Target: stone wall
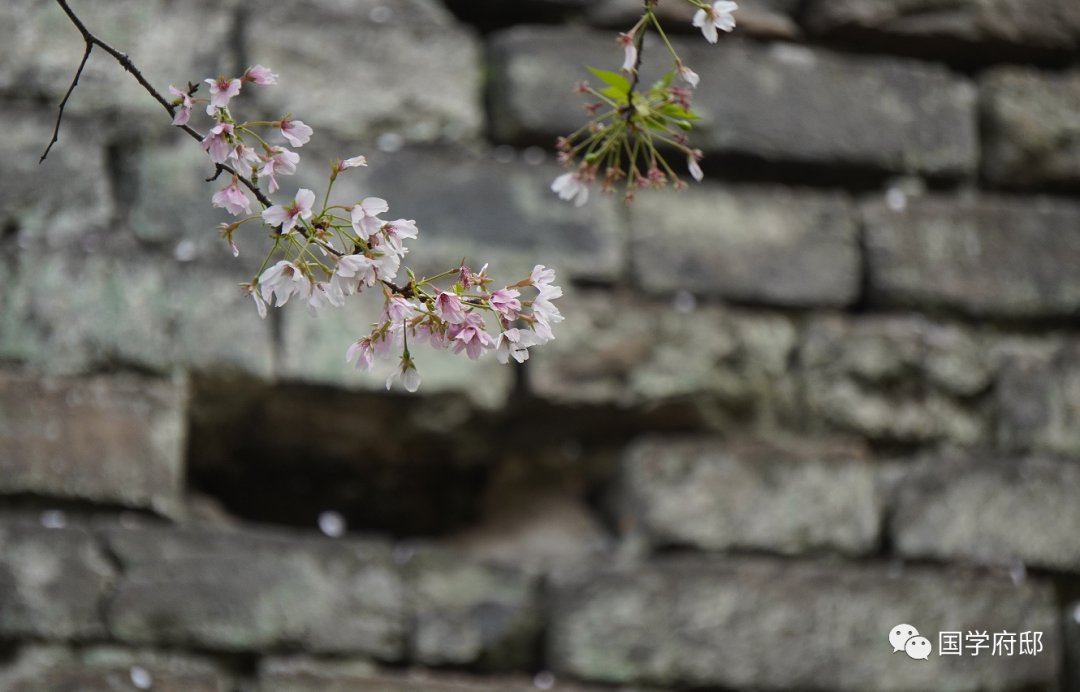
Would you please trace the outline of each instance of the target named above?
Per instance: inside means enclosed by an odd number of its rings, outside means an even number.
[[[600,197],[579,210],[555,199],[553,140],[584,122],[574,81],[621,59],[612,34],[635,20],[635,0],[340,0],[192,2],[86,0],[75,7],[90,28],[126,51],[159,89],[260,62],[280,73],[281,86],[240,97],[253,113],[291,112],[315,128],[306,162],[364,153],[371,164],[336,183],[344,197],[383,196],[422,231],[408,259],[417,270],[488,261],[506,278],[540,263],[557,268],[566,320],[522,368],[424,352],[419,395],[383,392],[386,372],[356,373],[342,356],[380,307],[363,301],[313,321],[292,303],[263,321],[237,287],[259,268],[257,240],[241,239],[238,260],[216,236],[207,159],[111,59],[94,54],[70,103],[57,148],[37,164],[83,45],[59,7],[47,0],[9,0],[0,6],[0,601],[0,690],[90,690],[480,692],[511,690],[689,689],[848,692],[1080,690],[1080,5],[1073,0],[914,3],[901,0],[744,0],[737,32],[709,47],[690,25],[689,4],[660,0],[681,55],[701,76],[693,143],[705,151],[706,181],[680,194],[642,194],[630,208]],[[940,655],[940,632],[1042,633],[1036,655],[965,648],[960,656]],[[918,628],[934,647],[927,662],[893,652],[887,634],[901,622]],[[293,184],[317,189],[319,168],[302,168]],[[645,78],[658,71],[647,51]]]

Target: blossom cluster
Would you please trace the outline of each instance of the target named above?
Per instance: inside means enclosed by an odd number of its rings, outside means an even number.
[[[246,82],[265,87],[276,83],[277,75],[257,64],[238,78],[207,79],[209,98],[197,98],[198,84],[183,90],[171,86],[175,125],[186,126],[197,103],[207,101],[206,112],[214,124],[200,143],[215,164],[231,174],[225,186],[212,196],[212,205],[244,218],[218,226],[236,256],[240,255],[233,233],[249,221],[272,229],[273,244],[256,277],[242,287],[253,297],[259,316],[266,317],[270,306],[280,307],[295,297],[314,317],[328,307],[342,307],[347,297],[378,287],[384,302],[379,322],[347,350],[346,359],[361,370],[371,371],[376,358],[398,357],[398,366],[385,383],[388,390],[399,377],[407,391],[416,391],[421,379],[409,347],[426,343],[437,349],[446,348],[475,360],[492,349],[501,363],[526,361],[529,348],[552,340],[551,325],[564,319],[551,301],[563,295],[552,270],[538,264],[527,277],[512,285],[495,289],[485,266],[477,274],[463,264],[431,278],[418,278],[405,267],[405,279],[400,278],[407,241],[417,238],[416,221],[407,219],[385,220],[390,205],[382,198],[370,197],[350,205],[330,204],[331,189],[338,175],[349,169],[368,165],[362,155],[332,163],[322,205],[316,205],[316,192],[301,187],[290,201],[273,205],[259,187],[263,184],[270,195],[280,189],[279,177],[295,174],[300,156],[282,143],[270,143],[278,135],[295,150],[310,141],[313,129],[288,115],[273,121],[239,122],[229,106]],[[251,192],[264,208],[253,214]],[[489,333],[487,316],[499,328]],[[440,279],[453,285],[438,288]],[[522,295],[521,289],[529,289],[531,298]]]
[[[666,147],[686,155],[689,174],[699,182],[704,178],[700,163],[702,152],[689,146],[687,134],[697,116],[691,110],[691,97],[700,80],[699,75],[681,61],[653,10],[658,0],[645,0],[643,15],[630,30],[619,35],[616,42],[624,49],[621,73],[589,68],[606,86],[598,89],[579,81],[574,90],[598,100],[585,106],[591,120],[576,132],[557,141],[560,163],[576,170],[557,177],[550,187],[560,198],[581,206],[588,201],[589,184],[601,178],[601,192],[612,192],[617,182],[624,179],[623,201],[632,202],[634,188],[663,188],[670,182],[679,190],[685,185],[661,154],[660,149]],[[657,32],[673,58],[673,69],[647,89],[638,91],[638,72],[644,35],[651,29]],[[711,44],[718,41],[718,31],[731,32],[735,26],[734,12],[739,6],[729,0],[716,0],[711,5],[701,0],[686,0],[698,8],[691,22]],[[676,77],[682,86],[674,84]]]

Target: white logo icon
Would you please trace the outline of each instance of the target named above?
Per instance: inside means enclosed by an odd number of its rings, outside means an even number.
[[[889,641],[893,648],[893,653],[904,651],[913,659],[928,660],[932,647],[931,643],[924,637],[920,636],[916,628],[907,624],[901,624],[893,628],[889,635]]]
[[[889,635],[889,640],[894,648],[893,653],[901,651],[905,651],[905,644],[908,639],[919,635],[918,631],[913,626],[906,624],[901,624],[893,628]]]
[[[906,653],[913,659],[920,660],[928,660],[932,647],[931,643],[927,638],[919,636],[914,636],[907,640],[905,647]]]

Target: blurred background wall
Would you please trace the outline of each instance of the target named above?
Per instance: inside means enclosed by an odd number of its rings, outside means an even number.
[[[70,0],[90,29],[129,54],[160,90],[260,63],[280,74],[279,87],[244,87],[236,110],[251,119],[293,113],[316,131],[284,193],[323,186],[326,160],[365,154],[371,166],[343,174],[335,188],[346,205],[375,194],[421,229],[408,263],[419,270],[491,262],[497,276],[514,282],[538,262],[557,269],[566,320],[522,368],[423,352],[418,395],[382,391],[389,364],[367,376],[348,368],[343,355],[381,308],[363,301],[313,320],[293,303],[262,321],[240,289],[263,261],[260,232],[240,231],[238,260],[211,229],[229,216],[210,209],[209,161],[115,62],[96,51],[69,105],[57,148],[37,165],[84,45],[60,9],[49,0],[4,0],[0,19],[0,690],[387,690],[669,689],[873,692],[1080,689],[1080,337],[1080,5],[1074,0],[741,0],[736,32],[710,47],[691,26],[689,4],[659,0],[684,60],[701,75],[694,142],[706,152],[706,181],[680,194],[641,192],[632,207],[596,195],[580,210],[555,199],[553,142],[585,119],[574,82],[622,60],[613,30],[629,28],[639,10],[633,0]],[[928,661],[893,652],[887,636],[901,622],[915,627],[934,647]],[[1035,654],[969,647],[1000,632],[1042,633]],[[941,655],[939,633],[960,632],[962,655]],[[663,50],[645,52],[646,79],[660,73]]]

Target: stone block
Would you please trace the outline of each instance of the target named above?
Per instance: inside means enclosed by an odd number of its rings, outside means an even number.
[[[1080,281],[1073,270],[1080,258],[1080,204],[1064,199],[1027,199],[993,196],[962,196],[933,195],[908,199],[903,209],[894,209],[879,200],[864,205],[866,249],[872,299],[879,304],[959,310],[975,316],[1017,318],[1071,316],[1080,306]]]
[[[1016,336],[1004,337],[993,344],[991,355],[998,372],[994,393],[998,414],[998,443],[1001,448],[1014,451],[1033,450],[1080,458],[1080,343],[1058,333],[1046,337]]]
[[[861,267],[858,232],[851,203],[844,195],[793,191],[780,188],[735,187],[702,184],[675,198],[664,195],[642,195],[630,209],[634,277],[648,292],[669,293],[679,290],[737,301],[793,307],[842,306],[853,303],[859,296]]]
[[[258,90],[257,99],[268,117],[279,118],[290,113],[315,129],[316,137],[323,128],[345,138],[371,140],[381,134],[392,134],[410,143],[476,139],[482,131],[484,118],[481,104],[482,62],[480,41],[470,29],[456,23],[448,11],[434,0],[356,0],[344,3],[321,0],[298,2],[276,2],[262,7],[251,15],[244,29],[251,61],[274,69],[280,76],[278,86]]]
[[[1080,536],[1074,529],[1080,522],[1080,508],[1075,500],[1080,488],[1080,467],[1074,462],[1041,457],[1008,458],[994,454],[924,459],[906,474],[899,488],[890,526],[894,549],[903,557],[962,560],[1004,565],[1020,562],[1030,566],[1063,571],[1080,571]]]
[[[405,567],[412,621],[410,640],[410,659],[425,665],[449,665],[478,664],[487,668],[516,670],[532,668],[543,621],[539,606],[538,578],[509,567],[486,564],[453,552],[433,547],[421,547]]]
[[[585,573],[555,586],[548,649],[554,671],[586,680],[736,689],[828,689],[843,692],[873,692],[1056,689],[1061,663],[1060,615],[1051,584],[1033,579],[1016,586],[1011,580],[921,568],[904,568],[898,573],[884,567],[734,558],[712,561],[684,557],[630,569]],[[1042,651],[1035,655],[990,656],[987,649],[979,656],[938,656],[938,634],[942,631],[1042,632]],[[911,624],[933,644],[929,660],[914,662],[903,652],[893,653],[888,634],[899,623]]]
[[[182,85],[217,76],[220,72],[237,73],[248,67],[230,64],[229,45],[234,31],[236,0],[221,2],[206,0],[178,3],[161,0],[140,3],[136,8],[120,0],[106,0],[73,7],[89,30],[121,52],[128,54],[150,83],[167,98],[169,84]],[[84,44],[77,29],[58,5],[40,0],[10,0],[0,10],[0,92],[40,95],[57,104],[70,84],[84,52]],[[71,113],[95,111],[104,112],[121,110],[159,118],[163,126],[169,126],[168,113],[111,57],[99,48],[92,53],[66,110]]]
[[[529,692],[536,689],[531,680],[523,675],[492,675],[478,676],[451,672],[414,669],[402,671],[378,670],[364,661],[341,661],[315,660],[298,657],[272,657],[263,660],[259,668],[258,680],[260,692],[349,692],[362,689],[371,692]],[[582,692],[591,688],[582,685],[560,680],[556,689],[562,692]]]
[[[7,639],[23,638],[52,640],[101,638],[105,633],[101,612],[115,577],[112,564],[99,545],[86,530],[75,528],[45,528],[29,521],[8,520],[0,524],[0,635]]]
[[[106,611],[109,631],[116,640],[133,644],[161,646],[191,646],[203,650],[254,651],[284,647],[324,653],[370,655],[393,661],[403,655],[405,632],[404,590],[400,576],[390,560],[389,546],[377,541],[339,540],[265,532],[225,532],[200,529],[111,529],[105,538],[125,572]]]
[[[855,446],[807,440],[793,441],[785,448],[747,441],[727,443],[714,439],[653,437],[636,442],[623,454],[622,467],[623,501],[638,527],[654,545],[688,546],[705,550],[761,550],[792,554],[829,550],[850,554],[867,554],[876,549],[885,504],[876,487],[876,468]]]
[[[886,58],[852,57],[786,44],[762,47],[731,40],[712,47],[699,39],[674,42],[679,55],[702,76],[693,105],[699,116],[690,143],[710,154],[750,155],[771,161],[854,166],[948,177],[972,175],[978,159],[976,91],[972,83],[933,64]],[[588,121],[583,109],[586,99],[572,91],[575,80],[590,78],[584,66],[612,67],[622,58],[609,34],[539,27],[517,27],[492,36],[492,133],[498,141],[550,143],[554,137],[570,134]],[[650,66],[641,73],[646,83],[658,76],[659,69]]]
[[[54,690],[75,689],[86,692],[133,692],[149,688],[163,692],[219,692],[226,687],[232,676],[210,661],[199,657],[106,646],[93,646],[78,650],[54,646],[23,645],[10,666],[0,671],[0,692],[36,692],[43,689]]]
[[[72,115],[65,118],[60,137],[44,162],[39,164],[39,159],[51,140],[55,111],[32,105],[27,101],[13,101],[0,106],[0,125],[7,134],[0,141],[0,156],[5,163],[0,169],[0,235],[7,237],[18,232],[18,239],[24,243],[36,238],[50,247],[60,247],[73,242],[88,231],[101,230],[107,226],[112,212],[104,135],[96,128],[93,120]]]
[[[800,36],[801,31],[792,16],[796,7],[792,0],[743,0],[736,11],[737,31],[739,35],[748,35],[762,39],[794,40]],[[586,15],[592,25],[627,31],[641,16],[641,4],[635,0],[599,0],[586,5]],[[665,2],[657,5],[654,11],[668,34],[698,33],[699,29],[692,26],[692,20],[697,8],[690,4]]]
[[[559,301],[565,321],[555,326],[556,340],[532,351],[528,377],[533,393],[547,400],[565,403],[613,404],[627,406],[648,402],[702,396],[713,398],[733,409],[754,411],[765,416],[784,406],[789,356],[795,350],[798,336],[794,325],[788,317],[776,314],[757,314],[696,304],[687,295],[679,305],[646,300],[627,293],[576,289]]]
[[[55,378],[0,371],[0,448],[5,449],[0,461],[0,493],[27,493],[152,509],[170,515],[177,511],[183,489],[186,418],[186,395],[184,383],[127,375],[99,376],[83,378]]]
[[[167,373],[180,366],[207,370],[237,370],[263,377],[271,377],[273,366],[271,323],[258,317],[253,300],[237,286],[252,277],[240,263],[222,265],[204,261],[188,263],[146,252],[52,252],[34,247],[9,257],[10,273],[0,297],[0,358],[23,363],[34,369],[63,375],[105,368],[128,367]]]
[[[833,315],[816,318],[809,324],[802,342],[800,356],[806,407],[812,420],[871,438],[908,442],[951,441],[965,446],[987,441],[990,427],[986,412],[974,402],[992,385],[994,372],[985,345],[979,335],[959,326],[934,322],[917,316],[876,316],[851,319]]]
[[[915,3],[904,0],[812,0],[805,9],[804,22],[810,32],[819,36],[850,41],[873,42],[906,51],[941,53],[946,48],[950,49],[948,57],[984,58],[987,54],[1017,58],[1043,56],[1074,51],[1080,46],[1080,10],[1071,0],[990,0],[986,2]]]
[[[1080,72],[1050,73],[1019,67],[1002,67],[989,72],[981,79],[982,113],[984,140],[982,170],[988,180],[1002,186],[1017,187],[1050,186],[1076,189],[1080,184]],[[1080,41],[1080,11],[1078,11],[1078,41]]]

